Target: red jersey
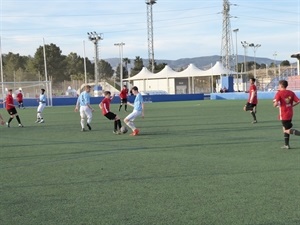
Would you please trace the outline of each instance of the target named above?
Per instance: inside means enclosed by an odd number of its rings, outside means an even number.
[[[20,92],[19,92],[16,97],[18,102],[22,102],[23,100],[23,94]]]
[[[287,90],[281,90],[276,93],[274,101],[280,102],[279,103],[279,119],[282,120],[292,120],[293,114],[293,104],[294,102],[298,102],[300,101],[299,99],[293,91]]]
[[[258,103],[257,96],[257,89],[255,85],[253,83],[251,86],[250,84],[249,93],[248,102],[253,104],[257,104]],[[251,101],[251,97],[254,93],[254,97],[252,98],[252,102],[249,101]]]
[[[110,105],[111,99],[109,98],[104,98],[101,103],[102,103],[102,114],[105,115],[110,111]]]
[[[7,110],[11,109],[15,107],[14,104],[13,96],[10,94],[9,93],[6,97],[5,104],[6,102],[6,108]]]
[[[127,88],[123,88],[125,89],[122,89],[119,95],[121,99],[123,99],[127,98],[128,93],[128,89]]]

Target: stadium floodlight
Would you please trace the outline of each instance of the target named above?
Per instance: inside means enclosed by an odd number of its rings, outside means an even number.
[[[126,44],[122,42],[119,43],[115,43],[114,46],[118,46],[119,48],[120,64],[120,89],[122,89],[123,83],[123,46]]]
[[[300,52],[294,54],[293,55],[292,53],[291,58],[297,58],[297,74],[299,77],[300,73]]]
[[[260,46],[261,48],[261,44],[256,44],[253,43],[249,44],[249,47],[252,47],[254,52],[254,78],[256,78],[256,51]]]
[[[248,43],[245,41],[241,41],[241,43],[244,49],[244,72],[245,74],[247,70],[246,63],[247,49],[249,47],[249,43]]]
[[[98,60],[99,56],[98,51],[99,51],[98,46],[98,42],[101,40],[103,40],[103,35],[102,33],[98,34],[98,33],[94,31],[95,32],[87,32],[89,40],[93,42],[94,43],[95,55],[94,64],[95,62],[95,85],[97,88],[98,84],[99,75],[98,64]]]

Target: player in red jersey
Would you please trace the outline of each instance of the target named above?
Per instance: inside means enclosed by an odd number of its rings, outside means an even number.
[[[114,94],[112,97],[110,91],[106,91],[105,90],[104,95],[105,96],[99,105],[100,109],[102,110],[102,114],[108,119],[110,120],[114,120],[114,129],[113,133],[116,134],[121,134],[120,128],[121,130],[121,126],[122,127],[120,119],[117,115],[110,111],[110,104],[113,98],[114,98]]]
[[[279,89],[274,98],[273,103],[274,107],[279,107],[279,121],[280,119],[283,127],[284,139],[285,145],[281,147],[285,149],[290,149],[289,141],[290,137],[290,133],[295,135],[300,136],[300,132],[296,129],[292,129],[293,125],[292,123],[293,113],[293,107],[299,104],[300,102],[299,98],[298,98],[294,92],[290,90],[286,90],[288,83],[286,80],[280,80],[279,83]]]
[[[250,111],[251,114],[253,118],[253,122],[251,123],[257,123],[256,115],[257,109],[258,100],[257,97],[257,89],[255,83],[256,79],[254,78],[250,78],[250,87],[248,92],[249,94],[248,100],[245,106],[244,105],[244,110],[246,111]]]
[[[22,90],[19,90],[19,92],[16,97],[17,99],[18,104],[18,108],[23,107],[21,108],[25,109],[23,102],[23,95]]]
[[[17,113],[17,111],[14,105],[14,100],[12,94],[12,89],[9,89],[5,101],[1,102],[6,104],[6,109],[10,116],[10,117],[7,123],[6,122],[7,127],[10,127],[10,123],[13,119],[15,116],[19,124],[19,127],[23,127],[23,126],[19,117]]]
[[[128,89],[126,85],[124,85],[121,91],[119,97],[120,95],[121,104],[120,102],[119,111],[120,111],[123,104],[124,104],[125,111],[127,111],[127,103]]]

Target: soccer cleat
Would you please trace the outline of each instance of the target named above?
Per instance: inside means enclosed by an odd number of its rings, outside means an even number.
[[[290,149],[290,146],[289,145],[285,145],[280,148],[282,149]]]
[[[139,129],[135,129],[130,135],[133,136],[137,136],[139,133]]]
[[[119,131],[113,131],[113,133],[117,135],[121,134],[121,132]]]
[[[257,120],[255,120],[252,122],[253,124],[257,123]]]
[[[38,122],[39,123],[44,123],[44,120],[43,119]]]
[[[83,132],[85,132],[85,129],[83,128],[80,130]]]
[[[17,125],[20,127],[25,127],[21,124]]]
[[[10,125],[8,122],[7,123],[6,121],[6,125],[9,129]]]
[[[40,119],[38,119],[34,122],[37,123],[41,122],[40,121]]]
[[[90,124],[87,123],[87,126],[90,131],[92,129],[90,125]]]

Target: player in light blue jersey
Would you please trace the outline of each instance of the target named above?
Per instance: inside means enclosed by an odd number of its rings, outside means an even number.
[[[85,87],[85,91],[84,91],[79,95],[75,108],[75,112],[79,111],[78,110],[79,105],[80,107],[80,112],[81,122],[80,120],[81,126],[81,131],[85,131],[85,119],[87,118],[86,124],[89,130],[91,130],[92,129],[90,125],[90,124],[92,120],[92,112],[95,110],[91,107],[90,102],[90,95],[91,87],[90,85],[86,85]]]
[[[142,116],[143,119],[144,117],[144,103],[142,95],[139,92],[137,87],[135,85],[131,90],[134,95],[136,96],[133,104],[129,102],[127,104],[133,107],[133,112],[128,115],[124,120],[125,124],[130,128],[131,128],[133,132],[129,135],[135,136],[139,134],[140,130],[136,128],[133,122],[138,116]]]
[[[47,99],[45,93],[45,89],[41,89],[41,93],[38,100],[39,104],[37,110],[37,120],[34,122],[39,123],[44,123],[44,121],[42,113],[44,109],[46,106],[46,101]]]

